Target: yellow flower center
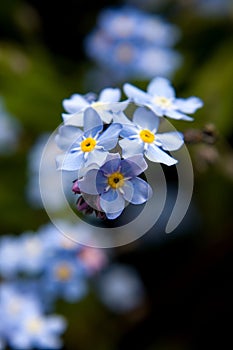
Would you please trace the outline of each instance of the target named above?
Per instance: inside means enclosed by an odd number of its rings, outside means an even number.
[[[154,102],[158,105],[163,108],[170,108],[172,105],[172,103],[170,99],[162,96],[157,96],[154,98]]]
[[[90,105],[94,108],[98,108],[103,106],[105,104],[103,102],[99,101],[95,102],[94,102]]]
[[[111,188],[116,189],[123,186],[124,184],[124,176],[119,172],[114,172],[116,173],[112,173],[108,178],[108,184]]]
[[[89,152],[93,150],[95,148],[96,144],[96,140],[90,137],[88,138],[87,138],[81,142],[81,148],[83,152]]]
[[[141,130],[139,135],[143,142],[150,143],[152,143],[154,141],[155,137],[155,135],[150,131],[146,129],[142,130]]]
[[[68,280],[71,276],[72,273],[70,267],[68,265],[64,264],[61,265],[56,268],[56,269],[55,273],[58,279],[64,281]]]

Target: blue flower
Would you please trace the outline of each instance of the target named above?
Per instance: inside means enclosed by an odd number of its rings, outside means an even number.
[[[74,124],[78,126],[83,126],[83,112],[88,108],[94,109],[105,123],[111,123],[113,113],[117,113],[124,110],[127,106],[128,102],[119,102],[121,95],[120,89],[116,88],[105,88],[100,92],[98,100],[95,95],[96,94],[91,93],[84,95],[78,94],[74,94],[68,99],[63,99],[63,108],[70,114],[63,113],[62,116],[65,124],[68,123]]]
[[[123,88],[126,95],[132,100],[136,103],[146,106],[159,116],[166,116],[175,119],[179,120],[181,119],[190,121],[194,119],[185,114],[190,114],[194,113],[197,109],[203,106],[202,100],[196,97],[190,97],[186,99],[178,98],[175,97],[175,90],[171,85],[170,81],[165,78],[157,77],[152,79],[147,88],[147,92],[143,91],[136,87],[130,84],[124,84]]]
[[[85,267],[82,262],[79,260],[78,256],[65,254],[60,253],[54,256],[47,260],[47,267],[42,278],[43,285],[44,291],[47,296],[47,299],[52,302],[59,298],[63,298],[69,302],[73,302],[79,300],[83,297],[87,290],[86,279],[87,276]]]
[[[106,162],[98,169],[90,169],[79,182],[80,190],[85,193],[93,195],[100,195],[100,206],[105,213],[108,219],[115,219],[121,214],[125,207],[125,203],[126,201],[133,204],[141,204],[147,201],[152,196],[152,190],[148,183],[137,176],[147,169],[147,164],[141,155],[137,155],[121,160],[120,156],[118,153],[114,155],[112,153],[106,160]]]
[[[170,166],[178,162],[164,151],[171,151],[179,149],[183,144],[183,138],[181,133],[177,132],[157,133],[158,125],[159,127],[160,118],[156,116],[153,112],[149,110],[144,107],[138,107],[134,113],[133,118],[133,122],[129,122],[125,124],[120,134],[124,138],[118,142],[122,149],[122,153],[123,157],[128,157],[137,154],[144,154],[147,158],[153,162],[163,163]]]
[[[102,164],[107,156],[109,150],[113,149],[116,145],[118,141],[118,137],[121,129],[121,125],[116,123],[111,124],[103,133],[103,123],[96,111],[94,109],[88,108],[84,113],[84,132],[77,128],[70,126],[62,126],[60,129],[56,139],[58,146],[62,149],[68,150],[65,155],[60,156],[57,157],[58,169],[62,170],[73,171],[77,170],[92,163]]]

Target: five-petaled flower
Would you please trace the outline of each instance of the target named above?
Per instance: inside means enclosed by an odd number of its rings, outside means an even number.
[[[85,95],[78,94],[74,94],[68,99],[63,99],[63,107],[68,113],[62,113],[63,120],[65,124],[70,124],[79,126],[83,126],[83,113],[87,108],[91,108],[95,110],[99,115],[102,120],[106,123],[110,123],[113,117],[113,113],[119,113],[123,111],[128,105],[128,101],[119,102],[121,95],[121,91],[117,88],[104,88],[100,93],[98,98],[92,93]]]
[[[100,199],[99,201],[101,209],[105,212],[108,219],[115,219],[121,214],[125,207],[127,202],[134,204],[141,204],[147,201],[152,196],[152,190],[149,184],[137,176],[146,170],[147,164],[142,155],[136,155],[123,160],[118,153],[112,154],[107,158],[105,163],[98,169],[97,168],[91,169],[79,180],[79,187],[82,192],[93,195],[99,195]]]
[[[180,132],[176,132],[157,133],[158,125],[159,127],[160,118],[156,116],[153,112],[143,107],[138,107],[134,113],[133,122],[128,121],[121,130],[120,135],[124,138],[118,142],[122,149],[122,153],[123,157],[128,157],[137,154],[144,154],[150,161],[163,163],[170,166],[176,163],[178,161],[163,151],[171,151],[179,149],[183,144],[183,137]]]
[[[174,89],[168,79],[160,77],[155,77],[157,78],[152,79],[147,88],[147,92],[143,91],[140,89],[128,83],[124,84],[123,88],[125,93],[129,98],[131,100],[140,105],[146,106],[159,116],[166,116],[174,119],[181,120],[186,120],[190,121],[194,119],[186,114],[190,114],[194,113],[197,109],[203,106],[202,100],[196,97],[190,97],[185,99],[181,98],[176,98]]]
[[[66,153],[57,157],[58,168],[62,170],[73,171],[77,170],[92,163],[102,164],[104,162],[109,150],[113,149],[116,145],[118,141],[118,137],[122,126],[118,123],[112,123],[103,133],[103,123],[96,111],[90,108],[88,108],[84,113],[84,131],[73,126],[62,126],[56,139],[58,146],[62,149],[66,150]]]

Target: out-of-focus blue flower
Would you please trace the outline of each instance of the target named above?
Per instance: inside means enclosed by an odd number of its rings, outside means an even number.
[[[185,99],[181,98],[176,98],[174,89],[168,79],[161,77],[157,77],[152,79],[147,88],[147,92],[143,91],[140,89],[130,84],[124,84],[123,88],[125,93],[131,100],[140,105],[146,106],[159,116],[166,116],[171,118],[180,120],[181,119],[190,121],[194,119],[186,114],[191,114],[204,105],[201,99],[196,97],[190,97]]]
[[[4,321],[1,326],[1,335],[4,342],[14,349],[30,349],[34,348],[43,349],[57,349],[61,348],[62,344],[59,338],[60,334],[66,329],[66,323],[64,318],[56,315],[48,316],[44,315],[44,312],[42,308],[42,304],[37,297],[32,294],[26,294],[19,291],[13,286],[6,283],[1,286],[0,313],[0,318]]]
[[[106,123],[110,123],[112,119],[112,114],[122,111],[127,107],[127,103],[119,102],[121,95],[120,89],[116,88],[104,88],[100,93],[98,99],[95,94],[91,93],[84,95],[78,94],[74,94],[68,99],[63,99],[63,108],[70,114],[64,113],[62,115],[64,123],[69,123],[69,120],[75,121],[77,126],[83,126],[83,112],[88,108],[92,108],[98,113],[102,120]]]
[[[160,118],[156,116],[153,112],[143,107],[138,107],[134,113],[133,120],[134,121],[124,125],[120,135],[124,138],[118,142],[122,149],[122,153],[123,157],[129,157],[138,154],[144,154],[150,161],[162,163],[170,166],[177,163],[177,160],[176,160],[163,151],[171,151],[179,149],[184,143],[182,134],[178,132],[157,133],[160,121]]]
[[[21,127],[19,121],[17,120],[8,113],[5,109],[2,98],[0,96],[0,150],[0,154],[8,154],[14,151],[15,151],[16,147],[17,147],[20,135],[21,129]]]
[[[120,8],[109,8],[105,9],[99,14],[97,26],[86,38],[85,43],[85,49],[88,56],[107,72],[110,72],[113,80],[121,80],[129,78],[143,79],[152,78],[155,74],[169,76],[180,66],[181,60],[181,55],[174,51],[172,47],[177,41],[180,35],[180,32],[177,27],[167,22],[158,16],[149,14],[129,6],[124,6]]]
[[[85,294],[87,290],[86,272],[83,264],[78,257],[79,256],[64,254],[57,254],[47,261],[47,265],[46,269],[42,278],[43,287],[45,294],[52,302],[58,298],[63,298],[69,302],[73,302],[81,299]]]
[[[121,264],[114,264],[109,267],[102,273],[100,275],[97,281],[97,291],[100,298],[103,303],[111,310],[117,313],[124,313],[129,312],[140,306],[144,302],[145,298],[145,291],[144,286],[140,278],[135,269],[129,266]]]
[[[125,207],[125,201],[135,204],[141,204],[147,201],[152,196],[152,190],[149,184],[137,176],[147,169],[147,165],[142,155],[136,155],[123,160],[122,161],[119,154],[115,154],[114,157],[112,154],[110,160],[107,158],[105,163],[98,169],[91,169],[80,179],[79,184],[81,191],[93,195],[100,195],[99,202],[101,209],[105,212],[108,219],[115,219],[121,214]]]
[[[74,171],[79,169],[92,163],[103,164],[109,150],[113,149],[116,145],[118,141],[118,137],[121,129],[121,125],[116,123],[111,124],[103,133],[103,122],[97,113],[94,109],[88,108],[84,113],[84,131],[77,128],[74,130],[65,125],[61,127],[60,133],[56,139],[59,147],[66,150],[69,143],[69,149],[67,153],[57,158],[58,169],[70,171]],[[63,132],[65,128],[69,128],[69,137]],[[69,142],[73,140],[73,145]]]
[[[14,275],[18,273],[19,266],[21,258],[21,253],[20,246],[18,243],[17,237],[12,235],[7,235],[9,236],[2,236],[0,240],[0,275],[4,277],[10,278],[14,276]]]

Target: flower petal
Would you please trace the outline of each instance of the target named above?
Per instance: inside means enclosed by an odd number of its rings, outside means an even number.
[[[103,123],[97,112],[92,108],[87,108],[84,113],[84,132],[86,132],[93,129],[96,129],[96,132],[98,132],[102,131],[103,127]]]
[[[74,94],[68,99],[64,99],[62,103],[65,110],[69,113],[75,113],[89,106],[89,104],[82,95],[78,94]]]
[[[99,187],[97,190],[97,175],[99,171],[98,169],[91,169],[86,173],[84,177],[78,180],[78,184],[81,191],[82,192],[89,194],[96,195],[100,193],[99,191]],[[106,186],[106,177],[105,179],[105,184],[103,188],[103,191]],[[99,175],[99,180],[101,179]]]
[[[98,146],[104,146],[102,147],[106,150],[109,150],[115,147],[118,141],[118,139],[122,126],[118,123],[113,123],[99,136],[98,141]]]
[[[153,130],[157,131],[160,121],[159,117],[158,117],[150,110],[144,107],[138,107],[134,113],[133,120],[134,123],[138,125],[143,129]]]
[[[193,118],[182,113],[181,112],[170,109],[167,109],[164,114],[165,115],[168,117],[173,118],[171,119],[181,120],[192,121],[193,119]]]
[[[120,156],[118,153],[118,157],[107,161],[101,166],[101,171],[105,172],[103,173],[106,174],[111,174],[119,170],[120,163],[121,161]]]
[[[83,164],[84,158],[83,152],[82,152],[76,151],[78,152],[69,152],[63,155],[63,158],[59,157],[57,158],[58,162],[57,161],[58,169],[62,170],[73,171],[77,170],[81,168]]]
[[[125,201],[123,197],[118,191],[114,190],[110,190],[110,191],[106,191],[108,192],[102,194],[100,198],[100,205],[103,211],[107,214],[112,214],[120,212],[122,212],[125,206]],[[116,196],[114,200],[109,200],[110,198],[114,198],[113,197],[112,193],[110,196],[109,193],[107,193],[110,192],[115,192],[117,196]]]
[[[161,146],[164,150],[171,151],[176,150],[180,148],[183,144],[184,142],[183,138],[183,134],[175,131],[176,132],[169,132],[160,134],[156,134],[156,140],[161,141],[159,142],[163,145]]]
[[[121,92],[120,89],[116,88],[106,88],[102,90],[99,96],[99,97],[98,101],[105,102],[117,102],[119,101],[121,96]]]
[[[122,125],[122,129],[120,133],[120,136],[126,138],[130,138],[134,136],[136,137],[137,136],[139,132],[139,128],[134,124],[130,122],[131,123],[123,124]]]
[[[132,100],[133,100],[137,103],[142,103],[146,102],[150,100],[150,96],[144,91],[130,84],[127,83],[123,85],[123,89],[127,97],[128,97]]]
[[[153,162],[157,162],[165,164],[169,166],[177,163],[177,160],[168,155],[168,154],[155,145],[153,144],[151,144],[148,148],[147,152],[146,150],[145,152],[145,156],[150,160]]]
[[[59,129],[59,131],[57,135],[55,137],[55,141],[59,148],[66,150],[71,147],[74,142],[82,136],[83,132],[83,131],[78,128],[74,126],[68,125],[62,125]]]
[[[137,176],[146,170],[148,166],[142,154],[137,154],[137,155],[124,159],[121,162],[121,170],[122,174],[126,177],[135,177]]]
[[[93,151],[89,152],[88,151],[87,158],[85,165],[86,166],[91,164],[94,163],[98,164],[100,166],[104,163],[108,154],[108,152],[103,150],[94,149]]]
[[[125,199],[133,204],[141,204],[147,201],[152,195],[152,189],[149,184],[145,181],[138,177],[136,177],[127,182],[131,184],[128,186],[129,184],[123,187],[124,193],[124,197]],[[131,185],[131,190],[129,190],[129,189]]]
[[[161,77],[157,77],[153,79],[152,80],[149,84],[147,90],[150,95],[155,96],[160,96],[168,98],[173,98],[175,97],[175,93],[174,89],[171,85],[170,81],[168,79]]]
[[[62,117],[65,125],[69,125],[78,126],[83,126],[83,122],[84,112],[83,110],[78,112],[77,112],[73,114],[68,114],[62,113]]]
[[[122,156],[125,158],[130,157],[137,154],[143,154],[144,152],[144,144],[138,140],[133,140],[123,139],[119,141],[119,144],[122,149]]]
[[[194,97],[190,97],[186,99],[182,99],[180,98],[176,99],[175,104],[178,109],[182,112],[187,113],[194,113],[195,111],[203,106],[203,102],[200,98]]]

